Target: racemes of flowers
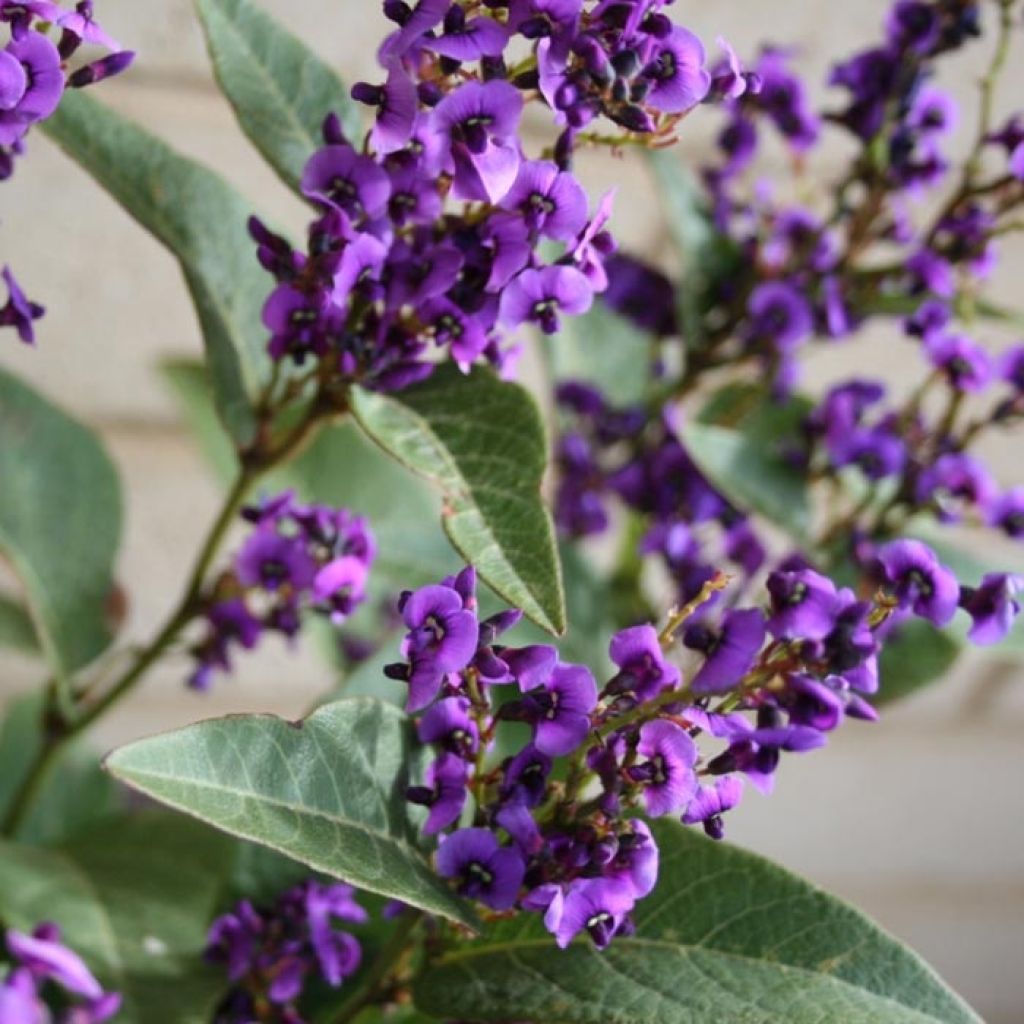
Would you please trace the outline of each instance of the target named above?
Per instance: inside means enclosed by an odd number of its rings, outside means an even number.
[[[0,0],[0,33],[6,29],[8,38],[0,53],[0,182],[13,175],[15,158],[25,151],[25,138],[32,127],[54,113],[66,88],[82,88],[122,72],[132,61],[135,53],[125,50],[94,21],[92,0],[81,0],[70,8],[49,0]],[[27,298],[7,266],[1,271],[7,291],[7,301],[0,309],[0,326],[13,327],[26,345],[34,342],[33,323],[45,313],[43,307]],[[71,70],[69,65],[83,46],[103,48],[112,52]]]
[[[302,176],[302,191],[318,210],[301,253],[256,220],[250,225],[262,265],[278,280],[262,311],[274,361],[313,366],[310,373],[330,399],[347,381],[390,392],[428,377],[440,356],[465,369],[482,360],[509,374],[518,349],[505,343],[503,333],[528,323],[554,335],[562,317],[584,313],[607,284],[603,263],[615,246],[606,228],[613,196],[605,195],[593,208],[572,171],[572,152],[582,143],[606,141],[590,129],[602,117],[620,128],[611,141],[664,141],[684,114],[709,96],[739,95],[749,84],[736,65],[712,80],[700,40],[661,13],[665,4],[526,0],[504,3],[387,0],[383,11],[398,26],[378,49],[384,81],[357,83],[351,95],[377,113],[366,139],[348,138],[334,116],[324,123],[324,147],[311,157]],[[529,157],[522,143],[523,106],[531,102],[543,107],[559,134],[543,152]]]
[[[1021,117],[993,126],[993,96],[1017,14],[1012,0],[991,5],[1000,22],[992,62],[983,81],[974,146],[961,166],[948,153],[957,105],[933,80],[944,61],[981,36],[982,5],[961,0],[900,0],[887,15],[882,42],[834,66],[829,84],[845,93],[842,103],[818,114],[785,49],[766,47],[750,68],[760,87],[724,101],[725,123],[717,139],[720,157],[702,175],[712,235],[693,274],[680,282],[620,251],[607,261],[606,304],[658,340],[645,402],[617,407],[594,385],[563,381],[557,395],[564,422],[556,453],[561,474],[555,509],[562,533],[579,538],[606,532],[612,523],[610,498],[622,502],[639,523],[639,554],[659,560],[685,603],[722,564],[750,578],[772,565],[766,535],[692,459],[684,437],[693,399],[715,384],[745,385],[762,411],[765,398],[788,410],[782,437],[768,428],[760,444],[814,486],[828,508],[814,533],[798,539],[805,558],[827,571],[852,568],[869,581],[880,543],[930,525],[968,522],[1020,538],[1024,492],[1001,488],[972,447],[987,433],[1011,429],[1024,413],[1024,350],[1018,344],[996,357],[979,340],[1001,316],[980,294],[1023,202]],[[802,363],[813,342],[853,344],[870,324],[890,325],[921,352],[921,380],[901,402],[891,397],[887,383],[862,376],[837,382],[816,402],[797,393]],[[797,185],[804,186],[815,149],[830,132],[851,136],[859,148],[842,177],[807,206],[783,201],[768,186],[749,188],[749,173],[767,136],[774,133],[790,152]],[[998,572],[963,592],[968,609],[990,601],[1011,606],[1020,580]],[[976,628],[972,639],[995,643],[1006,631]],[[722,420],[743,419],[743,401],[723,410]],[[713,401],[700,415],[714,423]]]
[[[218,1007],[214,1018],[217,1024],[258,1020],[279,1020],[285,1024],[302,1024],[297,1005],[308,983],[317,978],[335,989],[358,970],[363,956],[360,941],[344,927],[366,923],[369,914],[357,901],[355,892],[349,885],[308,880],[282,893],[271,905],[258,907],[246,899],[213,922],[207,940],[206,957],[209,962],[224,968],[231,986]]]
[[[320,504],[300,504],[290,490],[243,509],[241,514],[252,529],[229,569],[220,574],[206,593],[198,597],[190,613],[204,617],[206,634],[190,649],[195,662],[188,685],[200,690],[208,689],[215,671],[230,672],[233,649],[253,650],[266,632],[277,633],[291,640],[299,635],[305,613],[312,612],[327,618],[333,626],[340,627],[366,598],[368,578],[376,555],[376,543],[366,518]]]
[[[41,1024],[46,1021],[55,1024],[101,1024],[117,1015],[121,1005],[121,995],[115,992],[106,992],[77,953],[62,944],[60,930],[55,924],[46,921],[27,934],[11,929],[6,932],[6,947],[12,963],[6,976],[0,980],[0,1019],[6,1024]],[[60,992],[61,1004],[67,1008],[54,1014],[43,995],[50,995],[51,991]]]
[[[423,832],[438,837],[436,868],[464,894],[494,911],[538,911],[560,947],[585,931],[601,949],[617,934],[629,934],[631,908],[655,888],[659,849],[642,817],[672,815],[721,839],[724,814],[739,802],[744,781],[770,793],[781,754],[815,749],[846,717],[873,720],[877,715],[867,699],[878,690],[878,655],[892,623],[916,615],[945,626],[956,613],[962,592],[954,574],[921,542],[898,541],[881,548],[874,568],[880,589],[867,601],[797,561],[768,575],[762,604],[729,608],[710,618],[695,613],[717,603],[729,580],[720,574],[707,581],[694,601],[675,611],[660,634],[650,623],[626,628],[610,639],[609,654],[618,671],[599,688],[590,668],[562,662],[554,646],[505,646],[500,639],[522,616],[515,608],[479,619],[472,567],[451,578],[402,595],[399,604],[404,623],[403,661],[387,667],[387,674],[408,684],[407,709],[417,715],[417,737],[436,751],[423,783],[409,789],[408,799],[428,809]],[[1013,616],[1004,602],[973,610],[977,630],[993,630]],[[527,725],[530,737],[510,756],[495,755],[511,722]],[[694,663],[687,673],[676,664],[677,638]]]

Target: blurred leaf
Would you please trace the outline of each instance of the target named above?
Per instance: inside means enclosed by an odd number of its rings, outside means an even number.
[[[115,777],[153,798],[243,839],[259,843],[333,877],[472,926],[474,915],[435,873],[420,850],[405,792],[415,759],[408,721],[399,711],[377,701],[358,699],[329,704],[298,724],[269,716],[241,715],[207,721],[120,748],[108,757],[105,765]]]
[[[560,334],[544,341],[550,356],[552,372],[557,381],[572,380],[588,383],[600,389],[614,406],[630,406],[642,401],[648,385],[652,338],[599,301],[584,315],[566,319]]]
[[[181,817],[149,812],[107,824],[73,839],[59,849],[36,849],[9,843],[0,844],[0,915],[9,926],[28,932],[41,921],[55,921],[61,928],[63,941],[81,955],[103,985],[124,995],[124,1006],[116,1018],[119,1024],[148,1024],[165,1019],[180,1024],[207,1024],[226,983],[224,972],[204,964],[201,956],[230,857],[230,842],[212,830]]]
[[[266,332],[261,323],[261,308],[271,282],[257,261],[246,227],[251,205],[217,175],[195,162],[180,156],[165,143],[76,89],[67,92],[55,114],[43,124],[43,129],[136,219],[178,258],[201,325],[219,412],[233,439],[243,446],[252,440],[255,429],[253,406],[267,373]]]
[[[26,597],[41,645],[54,671],[63,676],[88,663],[110,644],[112,633],[107,604],[114,591],[113,569],[121,531],[121,491],[116,469],[95,435],[8,373],[0,371],[0,554],[9,560],[25,588]]]
[[[41,654],[39,645],[29,612],[20,603],[0,594],[0,647],[7,647],[26,654]]]
[[[64,750],[37,795],[15,838],[26,843],[49,844],[58,843],[95,820],[114,814],[122,805],[118,788],[100,768],[98,755],[80,739]],[[42,747],[44,699],[41,693],[32,693],[9,702],[0,727],[0,818],[5,813],[14,795],[23,783],[28,769]]]
[[[963,650],[963,644],[947,630],[943,631],[921,619],[912,619],[896,628],[885,641],[879,660],[880,688],[872,702],[881,705],[906,697],[931,683],[942,680],[955,663]]]
[[[636,906],[636,936],[616,938],[605,952],[597,952],[586,938],[559,952],[534,913],[497,924],[480,940],[462,943],[439,958],[414,985],[415,1003],[430,1014],[481,1021],[534,1020],[576,1024],[715,1024],[747,1022],[754,1024],[980,1024],[979,1018],[913,954],[856,911],[769,862],[726,844],[717,844],[664,819],[652,826],[661,852],[658,889]]]
[[[249,0],[195,0],[218,81],[233,107],[244,133],[287,184],[297,190],[306,161],[323,144],[320,129],[325,116],[332,111],[340,115],[347,137],[358,145],[362,132],[361,119],[342,81],[313,51]]]
[[[541,499],[540,487],[548,456],[548,442],[541,416],[532,397],[521,387],[479,369],[466,378],[453,366],[442,366],[425,382],[390,396],[353,388],[352,411],[367,434],[404,465],[438,485],[444,494],[443,526],[454,547],[498,594],[551,633],[561,633],[565,627],[564,595],[552,521]]]

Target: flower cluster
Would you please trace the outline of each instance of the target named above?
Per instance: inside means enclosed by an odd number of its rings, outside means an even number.
[[[309,610],[327,617],[336,626],[345,622],[366,596],[367,581],[377,551],[374,536],[366,520],[348,511],[315,504],[301,505],[290,490],[243,510],[243,516],[254,528],[236,556],[232,567],[222,574],[202,601],[207,630],[205,637],[191,649],[196,665],[189,682],[196,689],[207,689],[216,670],[230,671],[232,648],[254,649],[265,632],[272,631],[293,639],[300,630],[304,611]]]
[[[60,941],[60,930],[54,923],[42,923],[30,935],[10,929],[6,935],[6,947],[14,963],[6,976],[0,980],[0,1020],[7,1024],[42,1024],[47,1021],[56,1024],[99,1024],[113,1017],[121,1006],[121,995],[114,992],[106,992],[79,956]],[[60,999],[58,1005],[66,1008],[54,1014],[44,998],[51,994]]]
[[[310,978],[319,978],[335,989],[359,969],[362,953],[358,939],[342,927],[347,924],[362,924],[368,920],[368,912],[355,900],[355,891],[349,885],[308,880],[280,895],[272,906],[258,908],[245,899],[213,923],[207,937],[206,959],[225,968],[231,987],[214,1016],[217,1024],[246,1024],[254,1020],[279,1020],[284,1024],[303,1024],[296,1006]]]
[[[106,34],[94,20],[92,0],[81,0],[70,10],[51,0],[0,0],[0,22],[7,25],[10,37],[0,52],[0,182],[13,174],[15,158],[24,152],[24,139],[33,125],[46,119],[56,110],[65,89],[83,87],[112,76],[127,68],[135,56]],[[9,299],[0,310],[0,326],[14,326],[23,342],[30,344],[34,341],[32,322],[43,315],[43,307],[26,299],[8,267],[2,271]],[[67,65],[83,44],[101,47],[112,52],[71,72]],[[45,33],[51,28],[60,31],[56,43]]]
[[[530,322],[549,334],[557,331],[561,317],[583,313],[606,284],[603,262],[614,246],[607,229],[612,195],[605,196],[591,213],[586,194],[569,167],[585,126],[602,114],[633,133],[661,134],[713,89],[699,40],[661,14],[662,0],[590,3],[531,0],[486,4],[424,0],[413,5],[387,0],[384,13],[398,26],[378,50],[384,81],[356,83],[352,97],[375,110],[375,124],[360,148],[332,115],[324,124],[324,147],[311,157],[302,176],[302,191],[318,209],[305,252],[298,252],[256,220],[250,225],[262,265],[278,280],[262,311],[273,359],[313,364],[326,393],[351,380],[382,390],[397,390],[429,375],[441,353],[465,369],[482,359],[505,371],[517,350],[503,344],[501,332]],[[524,154],[519,133],[525,101],[545,103],[561,133],[538,160]],[[737,66],[721,76],[721,89],[743,92],[747,82]],[[510,68],[504,56],[517,39],[531,54]]]
[[[744,781],[770,792],[782,753],[814,750],[846,717],[872,720],[877,716],[867,700],[878,688],[878,655],[891,620],[916,615],[945,625],[963,600],[981,630],[1011,619],[1018,609],[1003,594],[963,595],[954,576],[924,544],[899,541],[878,550],[875,569],[881,589],[868,601],[797,561],[767,576],[764,607],[739,607],[721,599],[729,581],[720,573],[707,581],[695,599],[674,614],[660,635],[650,624],[628,627],[612,637],[608,653],[618,671],[600,688],[588,667],[562,662],[553,646],[504,646],[499,638],[518,622],[521,612],[510,610],[479,620],[472,567],[440,583],[403,594],[400,604],[406,632],[402,662],[387,667],[387,675],[409,683],[408,710],[418,713],[418,738],[437,753],[422,784],[409,788],[409,800],[428,809],[423,831],[439,837],[436,868],[464,893],[494,911],[537,910],[561,947],[585,931],[600,948],[629,929],[632,906],[654,889],[659,854],[649,827],[634,812],[653,817],[672,815],[720,839],[723,814],[739,802]],[[506,730],[526,725],[530,735],[517,752],[495,764],[492,756]],[[672,660],[677,634],[693,662],[686,673]],[[694,615],[704,604],[714,604],[714,616]]]

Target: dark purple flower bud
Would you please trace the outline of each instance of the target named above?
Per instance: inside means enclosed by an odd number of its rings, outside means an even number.
[[[997,644],[1006,637],[1021,609],[1020,604],[1016,598],[1024,584],[1024,578],[1014,574],[986,574],[978,588],[962,587],[959,604],[970,614],[973,621],[967,636],[976,644],[982,646]]]
[[[130,66],[135,57],[135,52],[126,50],[122,50],[85,66],[74,72],[67,80],[67,86],[74,88],[81,88],[101,81],[119,74]]]
[[[6,285],[8,293],[8,301],[0,310],[0,326],[13,326],[22,342],[29,345],[34,344],[35,336],[33,322],[43,316],[45,312],[44,307],[28,299],[20,287],[9,267],[5,266],[0,274]]]
[[[667,690],[675,689],[680,684],[680,673],[678,668],[666,660],[655,629],[648,623],[619,631],[612,639],[609,648],[610,659],[619,667],[619,673],[608,685],[607,692],[615,695],[630,694],[639,702],[647,702]]]
[[[540,752],[553,756],[562,756],[575,750],[585,739],[590,727],[590,716],[597,703],[597,689],[592,673],[585,666],[559,664],[553,669],[550,676],[539,686],[529,691],[522,701],[527,719],[534,725],[534,744]]]
[[[641,728],[638,751],[646,760],[635,765],[630,771],[631,778],[643,786],[643,797],[648,814],[654,818],[683,809],[697,789],[697,780],[694,768],[697,758],[696,746],[686,731],[674,723],[660,719],[645,723]]]
[[[702,824],[707,835],[716,840],[723,838],[725,830],[720,816],[736,806],[742,797],[742,782],[736,775],[727,775],[719,779],[710,787],[700,787],[681,819],[684,824]]]
[[[916,615],[926,618],[938,626],[946,625],[953,617],[957,609],[960,589],[955,576],[949,569],[940,564],[934,551],[920,541],[912,540],[901,540],[888,543],[878,552],[878,563],[884,579],[901,605],[912,609]]]
[[[769,343],[782,352],[791,351],[807,339],[813,331],[813,314],[809,303],[795,287],[783,281],[761,283],[753,292],[748,303],[748,311],[750,318],[749,332],[752,339]]]
[[[673,282],[658,270],[628,255],[617,253],[607,260],[605,266],[609,284],[602,297],[611,309],[630,320],[642,329],[650,331],[660,336],[672,336],[678,332],[675,287]]]
[[[765,636],[765,620],[759,609],[746,609],[727,612],[718,631],[700,625],[690,626],[685,632],[683,642],[689,648],[705,653],[705,661],[691,682],[693,692],[700,695],[726,692],[734,687],[752,667],[763,644]]]
[[[457,881],[459,891],[464,895],[482,902],[494,910],[508,910],[515,902],[525,874],[524,860],[518,850],[508,847],[500,847],[496,836],[486,828],[459,829],[442,840],[437,853],[437,870],[443,876]]]
[[[889,13],[886,24],[886,34],[889,42],[899,49],[923,56],[929,54],[940,40],[940,12],[936,5],[919,0],[900,0]]]
[[[559,313],[578,315],[587,311],[593,302],[593,290],[585,275],[574,267],[562,264],[524,271],[513,279],[501,296],[499,319],[508,327],[514,327],[525,322],[537,323],[546,334],[553,334],[559,329]]]

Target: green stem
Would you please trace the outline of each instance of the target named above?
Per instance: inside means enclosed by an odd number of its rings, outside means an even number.
[[[387,994],[389,977],[409,947],[412,935],[422,919],[421,911],[408,910],[398,920],[394,929],[380,952],[366,972],[359,985],[330,1018],[331,1024],[345,1024],[354,1019],[361,1010],[379,1001]]]

